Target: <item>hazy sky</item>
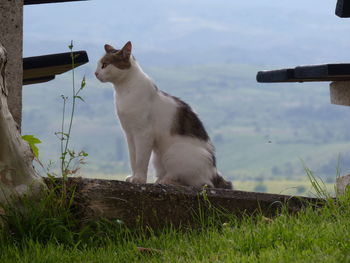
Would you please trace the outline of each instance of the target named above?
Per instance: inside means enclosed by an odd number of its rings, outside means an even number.
[[[73,39],[79,49],[88,50],[93,63],[102,52],[103,43],[112,43],[120,45],[129,40],[133,41],[135,52],[141,56],[153,53],[183,53],[202,52],[209,55],[208,60],[212,59],[209,53],[217,55],[226,53],[239,63],[258,64],[280,64],[285,66],[288,62],[302,64],[350,60],[348,49],[350,41],[349,20],[339,18],[334,15],[336,0],[296,0],[292,1],[278,0],[252,0],[248,1],[208,0],[186,0],[166,1],[162,0],[134,1],[93,0],[85,2],[35,5],[25,6],[24,11],[24,55],[29,56],[66,51],[67,44]],[[176,55],[166,57],[166,60],[172,60]],[[239,57],[232,53],[245,53]],[[267,62],[266,56],[272,62]]]

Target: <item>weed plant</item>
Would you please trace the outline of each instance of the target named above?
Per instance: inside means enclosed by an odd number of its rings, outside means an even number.
[[[49,187],[42,190],[41,195],[35,198],[32,196],[11,197],[6,203],[0,204],[0,215],[2,219],[1,241],[8,240],[12,242],[19,242],[24,240],[31,239],[44,243],[50,240],[54,240],[59,243],[72,244],[76,242],[78,233],[78,224],[72,211],[75,190],[74,186],[68,186],[67,176],[76,174],[80,167],[84,162],[88,155],[85,151],[76,152],[70,148],[70,143],[77,100],[84,101],[80,94],[86,85],[85,76],[80,84],[80,88],[76,89],[75,80],[75,61],[76,55],[73,50],[73,40],[69,46],[71,58],[72,68],[72,105],[69,113],[68,123],[66,123],[67,107],[68,96],[61,95],[63,102],[62,118],[60,131],[55,133],[60,141],[60,174],[58,175],[47,170],[48,177],[46,181]],[[21,138],[29,143],[35,157],[39,162],[39,148],[35,145],[42,142],[33,135],[25,135]]]

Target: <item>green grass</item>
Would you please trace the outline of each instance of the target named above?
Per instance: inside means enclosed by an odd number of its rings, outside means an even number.
[[[63,244],[58,244],[53,240],[43,244],[32,239],[28,239],[16,244],[5,243],[1,245],[1,262],[270,262],[350,262],[350,256],[350,210],[349,201],[336,206],[330,205],[316,212],[310,209],[293,216],[282,214],[270,222],[261,216],[255,220],[246,216],[242,221],[233,220],[221,228],[209,227],[196,231],[178,232],[174,230],[168,230],[158,235],[125,236],[121,239],[106,238],[104,244],[84,246],[77,248],[73,246],[67,247]],[[140,253],[136,247],[143,247],[158,250],[153,253]]]
[[[11,218],[12,228],[0,227],[0,262],[270,262],[350,262],[350,195],[341,197],[336,201],[328,198],[325,207],[315,210],[310,207],[294,215],[290,215],[283,210],[276,218],[268,218],[258,215],[254,217],[246,216],[240,219],[232,216],[224,222],[220,222],[214,217],[210,217],[204,220],[201,228],[193,230],[184,229],[180,230],[169,228],[157,232],[143,229],[130,230],[117,223],[109,222],[99,222],[84,228],[76,228],[74,221],[63,209],[58,209],[51,203],[56,201],[51,196],[39,201],[38,205],[27,204],[23,207],[30,207],[32,212],[28,214],[28,210],[24,209],[25,213],[18,212],[14,213],[12,208],[7,208],[12,216],[17,215],[19,219]],[[320,183],[316,181],[312,173],[307,171],[315,192],[321,195],[327,195]],[[147,252],[139,252],[139,247],[148,248]],[[20,233],[13,231],[18,228],[22,228]],[[52,236],[48,235],[48,230],[52,230]],[[47,205],[47,199],[52,201]],[[41,228],[46,231],[40,233]]]

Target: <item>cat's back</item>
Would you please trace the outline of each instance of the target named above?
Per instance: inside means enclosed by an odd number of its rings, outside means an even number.
[[[199,147],[207,147],[207,145],[210,140],[208,135],[201,121],[197,115],[188,104],[180,99],[157,89],[157,96],[154,102],[153,111],[153,117],[154,119],[153,124],[156,140],[159,146],[162,145],[166,148],[176,142],[181,142],[183,141]]]
[[[159,90],[155,87],[157,90],[157,92],[153,102],[153,106],[152,108],[154,123],[156,130],[157,134],[165,134],[170,135],[170,131],[174,121],[175,116],[177,111],[178,105],[173,96],[170,95],[164,92]]]

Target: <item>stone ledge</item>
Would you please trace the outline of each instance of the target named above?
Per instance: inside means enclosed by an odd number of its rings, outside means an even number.
[[[118,219],[123,221],[127,225],[131,227],[141,222],[143,225],[158,228],[166,225],[170,223],[174,226],[187,225],[196,225],[196,221],[194,215],[198,214],[200,210],[205,213],[209,212],[212,206],[219,208],[227,212],[240,216],[244,214],[252,215],[260,212],[266,216],[275,216],[282,204],[288,204],[288,210],[292,213],[298,212],[306,206],[311,205],[319,206],[324,202],[321,199],[262,193],[247,192],[241,191],[209,188],[204,191],[189,187],[183,187],[167,185],[149,184],[134,184],[121,181],[78,178],[70,178],[68,183],[76,186],[76,206],[78,213],[83,221],[96,220],[102,218],[113,220]]]

